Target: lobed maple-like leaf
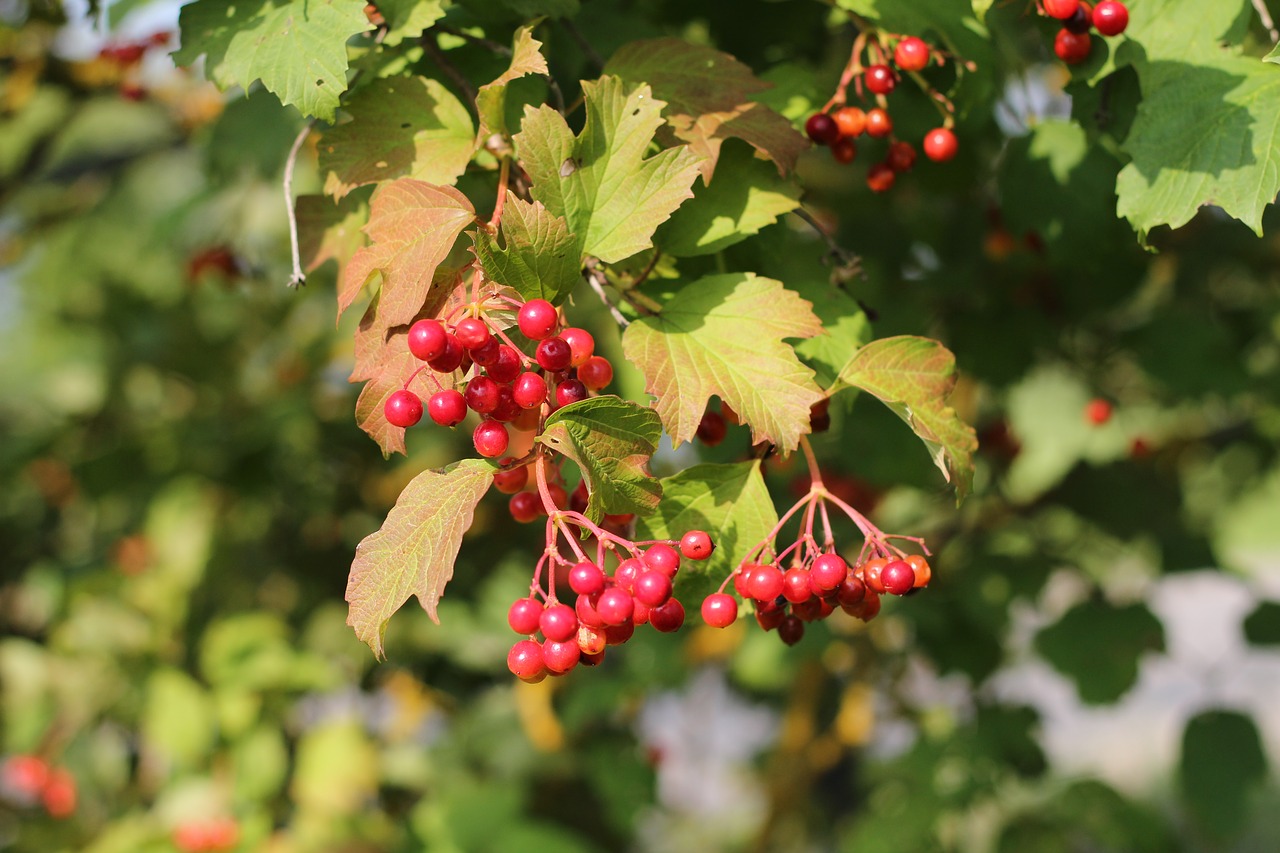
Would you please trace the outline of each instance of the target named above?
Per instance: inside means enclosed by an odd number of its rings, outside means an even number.
[[[631,85],[649,84],[655,96],[667,102],[666,119],[677,138],[689,144],[692,151],[705,157],[700,166],[705,183],[710,183],[717,165],[722,143],[727,138],[740,138],[776,164],[778,171],[784,175],[792,169],[800,152],[810,143],[781,115],[764,105],[750,100],[750,96],[771,86],[754,75],[749,67],[730,55],[702,45],[695,45],[675,37],[632,41],[622,46],[608,61],[604,73],[615,74]]]
[[[375,5],[386,21],[387,31],[382,41],[383,45],[390,47],[398,45],[404,41],[420,37],[423,32],[446,14],[446,0],[381,0]]]
[[[173,54],[176,62],[189,66],[202,55],[206,56],[206,72],[223,91],[237,85],[246,90],[258,79],[286,105],[294,105],[304,114],[332,122],[340,96],[347,88],[347,40],[370,28],[362,0],[201,0],[182,6],[179,19],[182,46]]]
[[[475,243],[477,256],[488,279],[513,289],[525,299],[541,298],[557,304],[567,297],[580,278],[581,268],[578,244],[564,219],[551,213],[539,202],[527,203],[508,192],[500,225],[501,245],[497,237],[477,228]]]
[[[348,580],[345,597],[350,607],[347,622],[379,658],[384,657],[383,636],[390,617],[412,596],[416,596],[429,617],[438,622],[437,605],[452,574],[463,536],[471,524],[476,506],[491,484],[494,467],[484,460],[468,459],[442,470],[426,470],[416,476],[405,488],[380,528],[359,542]]]
[[[655,514],[636,520],[637,539],[678,539],[688,531],[700,529],[709,533],[715,545],[713,555],[705,561],[685,561],[676,579],[677,595],[696,606],[732,571],[747,550],[767,537],[778,521],[777,513],[762,476],[759,459],[746,462],[726,464],[709,463],[696,465],[662,480],[662,499]]]
[[[380,186],[372,198],[370,220],[365,229],[372,244],[357,252],[347,266],[338,297],[339,316],[352,304],[370,277],[376,272],[381,275],[379,316],[384,328],[410,323],[419,312],[428,296],[437,267],[449,254],[458,236],[476,217],[469,199],[456,189],[429,184],[409,178],[402,178]]]
[[[583,133],[575,138],[564,118],[551,107],[526,108],[521,132],[514,137],[522,161],[533,182],[532,195],[552,212],[565,218],[584,252],[611,264],[652,246],[653,231],[692,193],[690,187],[698,172],[698,157],[685,146],[666,149],[646,159],[645,154],[661,121],[662,102],[654,99],[647,85],[628,90],[618,78],[608,76],[583,83],[586,117]]]
[[[604,514],[649,514],[658,506],[662,491],[659,482],[648,473],[647,466],[661,436],[662,426],[653,410],[616,397],[607,395],[580,401],[558,409],[548,417],[538,441],[577,463],[587,483],[589,499],[585,515],[593,521],[599,522]]]
[[[296,199],[295,207],[298,229],[300,255],[305,271],[311,272],[332,259],[338,266],[337,278],[341,279],[347,263],[367,241],[362,229],[369,217],[368,199],[358,196],[348,196],[338,203],[323,195],[301,195]]]
[[[507,134],[505,115],[507,85],[517,78],[532,74],[545,75],[549,73],[545,58],[540,51],[542,44],[531,36],[533,24],[518,28],[513,38],[512,58],[508,68],[494,80],[480,87],[476,95],[476,105],[479,121],[477,144],[481,144],[493,133]]]
[[[873,341],[860,349],[840,374],[839,382],[861,388],[879,399],[907,423],[926,445],[935,464],[956,490],[958,499],[962,499],[971,487],[973,471],[972,457],[977,448],[976,434],[946,402],[956,383],[954,355],[938,341],[916,336],[897,336]]]
[[[384,410],[387,399],[394,393],[402,389],[422,364],[407,348],[407,331],[400,331],[385,338],[374,365],[363,368],[368,372],[367,380],[356,401],[355,414],[357,423],[380,447],[385,458],[393,453],[406,453],[405,428],[392,425],[386,418]],[[422,389],[414,389],[416,393]]]
[[[352,119],[325,133],[318,146],[320,172],[325,176],[325,192],[338,200],[358,186],[406,176],[431,184],[452,185],[463,172],[475,151],[475,132],[466,106],[437,81],[416,76],[377,79],[358,90],[346,107]]]
[[[814,381],[814,372],[801,363],[785,338],[809,338],[823,330],[809,303],[777,281],[745,272],[704,277],[683,287],[657,314],[634,321],[623,334],[623,353],[645,375],[647,391],[657,397],[655,407],[674,443],[692,440],[710,397],[719,395],[751,428],[754,441],[770,441],[788,452],[796,448],[801,435],[809,432],[810,407],[824,396]]]

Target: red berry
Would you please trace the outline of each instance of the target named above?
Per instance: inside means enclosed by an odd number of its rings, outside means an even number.
[[[541,405],[546,400],[547,390],[547,384],[541,375],[530,372],[525,372],[516,379],[513,388],[513,399],[522,408],[531,409]]]
[[[844,580],[848,574],[848,565],[838,554],[822,554],[816,558],[810,568],[810,572],[814,585],[821,590],[829,591],[837,589]]]
[[[929,159],[938,162],[944,162],[953,158],[958,151],[958,143],[954,133],[950,128],[941,127],[931,130],[926,136],[923,143],[924,153]]]
[[[506,423],[513,421],[526,411],[515,402],[511,385],[498,385],[498,402],[490,416],[494,420]]]
[[[522,523],[529,523],[537,519],[542,513],[544,508],[539,497],[531,492],[518,492],[511,497],[508,505],[509,511],[515,521]]]
[[[890,190],[895,182],[896,172],[886,163],[876,163],[869,169],[866,181],[868,186],[873,192],[881,193]]]
[[[427,408],[431,420],[442,426],[451,427],[456,425],[466,418],[467,404],[462,393],[452,389],[446,389],[431,396],[428,401]]]
[[[1054,51],[1058,58],[1068,64],[1077,64],[1084,61],[1089,56],[1092,46],[1091,37],[1088,33],[1080,34],[1073,33],[1066,29],[1060,29],[1056,36],[1054,43]]]
[[[467,406],[474,411],[481,414],[488,414],[493,412],[498,406],[500,400],[499,385],[489,377],[481,375],[471,379],[466,388],[465,397]]]
[[[528,300],[520,309],[517,318],[518,326],[522,334],[532,340],[541,341],[551,336],[558,325],[558,313],[551,303],[542,299]]]
[[[432,319],[423,319],[415,322],[410,328],[408,334],[408,346],[412,354],[420,360],[428,362],[437,358],[444,354],[446,349],[446,332],[443,326],[439,321]]]
[[[880,138],[890,135],[893,129],[892,119],[884,109],[878,107],[870,110],[866,113],[866,131],[871,137]]]
[[[581,626],[586,626],[603,631],[605,624],[604,620],[596,608],[595,601],[600,596],[596,595],[579,595],[576,600],[574,607],[575,613],[579,621],[581,635]]]
[[[915,574],[910,564],[904,560],[893,560],[886,565],[881,573],[881,582],[887,593],[901,596],[910,591],[915,586]]]
[[[497,338],[490,336],[485,343],[478,347],[467,351],[474,363],[486,367],[490,366],[497,362],[503,346]]]
[[[545,641],[542,646],[544,664],[549,671],[556,674],[562,674],[574,668],[578,663],[581,655],[581,651],[576,634],[568,641],[560,642],[549,640]]]
[[[893,171],[899,173],[909,171],[913,166],[917,156],[914,147],[907,141],[895,141],[890,147],[886,159],[887,163]]]
[[[709,447],[714,447],[721,443],[727,434],[727,426],[722,415],[717,411],[708,410],[704,414],[695,432],[696,437]]]
[[[658,632],[668,633],[676,631],[683,625],[685,617],[685,610],[679,599],[671,598],[660,607],[650,609],[650,623]]]
[[[836,141],[840,135],[840,131],[834,119],[828,114],[819,112],[810,116],[805,123],[805,132],[814,143],[821,145],[828,145]]]
[[[633,599],[634,609],[632,619],[632,623],[636,626],[644,625],[649,623],[650,619],[651,608],[647,605],[637,599]]]
[[[1079,0],[1042,0],[1042,6],[1045,14],[1051,17],[1063,20],[1070,18],[1076,11],[1079,5]]]
[[[522,490],[528,481],[528,465],[522,465],[519,467],[499,470],[494,472],[493,479],[495,488],[500,492],[506,494],[514,494]],[[508,457],[503,462],[508,462],[512,459]]]
[[[839,604],[845,608],[853,607],[859,605],[865,597],[867,591],[864,582],[851,571],[836,589],[836,597]]]
[[[879,593],[871,589],[867,589],[866,594],[862,602],[857,606],[846,611],[865,622],[871,620],[880,612],[881,606],[881,601]]]
[[[584,561],[576,564],[570,569],[568,581],[571,589],[579,595],[589,595],[602,592],[605,588],[605,576],[602,570],[593,563]]]
[[[797,603],[809,600],[812,596],[809,574],[807,570],[799,567],[793,567],[784,572],[783,595],[791,603]]]
[[[709,558],[714,549],[714,545],[709,534],[701,530],[692,530],[685,533],[680,542],[680,551],[684,558],[701,561]]]
[[[1101,398],[1094,398],[1088,402],[1085,408],[1085,418],[1091,425],[1100,426],[1106,423],[1110,420],[1112,413],[1112,406],[1110,402]]]
[[[550,372],[555,372],[566,370],[570,365],[572,354],[569,344],[562,338],[558,336],[553,336],[539,342],[536,351],[536,360],[541,367]]]
[[[544,609],[542,603],[530,597],[515,600],[510,607],[507,616],[509,625],[516,634],[531,635],[539,630],[539,621]]]
[[[11,795],[25,804],[32,804],[47,784],[50,773],[50,768],[47,762],[39,756],[20,754],[9,757],[0,769],[0,791],[7,795]]]
[[[876,558],[866,561],[862,567],[862,578],[864,583],[870,591],[877,593],[884,593],[885,589],[881,577],[883,569],[889,562],[886,558]]]
[[[930,49],[926,42],[914,36],[909,36],[900,40],[894,49],[894,62],[905,71],[919,71],[924,69],[928,64],[930,57]]]
[[[1112,0],[1102,0],[1092,12],[1092,23],[1103,36],[1115,36],[1125,32],[1130,17],[1127,8],[1123,3]]]
[[[635,624],[631,619],[621,624],[606,626],[604,630],[607,645],[619,645],[625,643],[633,636],[635,628]]]
[[[726,628],[736,620],[738,612],[738,605],[736,599],[726,593],[714,593],[707,596],[704,600],[701,607],[701,614],[705,623],[716,628]]]
[[[805,622],[814,621],[823,617],[824,613],[823,608],[823,603],[820,597],[812,595],[802,601],[791,603],[791,612],[797,617]]]
[[[534,680],[545,673],[542,645],[535,640],[525,639],[516,642],[509,651],[507,658],[507,664],[510,671],[518,677],[524,680]]]
[[[664,543],[658,543],[648,548],[642,556],[644,563],[648,568],[658,570],[669,578],[673,578],[680,567],[680,556],[675,548]]]
[[[767,606],[757,606],[756,611],[756,621],[763,630],[768,631],[776,629],[786,617],[786,610],[771,604]]]
[[[523,368],[519,352],[509,345],[503,344],[498,347],[497,355],[491,363],[487,365],[487,372],[490,378],[499,383],[506,383],[511,382],[519,376]]]
[[[473,317],[469,317],[458,321],[454,329],[454,333],[463,347],[469,351],[474,351],[486,345],[492,340],[492,336],[484,321]]]
[[[846,106],[837,111],[833,116],[842,137],[852,139],[862,134],[866,128],[866,114],[861,108]]]
[[[590,495],[585,478],[580,480],[571,495],[570,510],[581,513],[585,513],[589,500]]]
[[[611,364],[606,358],[593,355],[585,360],[578,368],[577,377],[590,390],[601,390],[609,385],[613,377],[613,369]]]
[[[615,581],[620,588],[629,592],[633,590],[635,581],[639,574],[648,568],[642,560],[635,558],[627,558],[620,563],[614,574]]]
[[[423,414],[423,407],[421,399],[413,392],[401,389],[389,396],[384,405],[384,414],[388,422],[394,426],[406,428],[415,425],[420,421]]]
[[[1081,1],[1080,4],[1071,17],[1064,20],[1063,24],[1064,28],[1073,33],[1080,34],[1089,32],[1092,26],[1092,10],[1089,3]]]
[[[580,624],[576,640],[580,650],[584,656],[602,653],[607,645],[607,639],[601,625],[595,626]]]
[[[539,626],[544,636],[548,639],[560,642],[564,642],[575,636],[578,629],[578,621],[574,609],[562,603],[557,603],[545,608],[540,617]]]
[[[563,509],[567,506],[568,500],[568,496],[564,488],[556,483],[549,483],[547,489],[552,503],[556,508]]]
[[[843,137],[832,144],[831,149],[833,158],[838,162],[842,164],[846,164],[851,162],[856,158],[857,150],[855,142],[851,138]]]
[[[660,570],[654,569],[649,569],[639,575],[635,583],[635,599],[651,608],[661,607],[671,597],[672,586],[670,577]]]
[[[778,626],[778,636],[787,646],[793,646],[800,641],[803,637],[805,630],[803,622],[796,615],[787,615],[781,621]]]
[[[911,555],[906,558],[914,573],[915,578],[914,585],[917,588],[927,587],[931,580],[932,574],[931,568],[925,557],[918,555]]]
[[[77,787],[75,779],[67,770],[60,768],[53,768],[41,793],[41,800],[46,812],[53,818],[65,818],[70,816],[75,812],[77,801]]]
[[[441,373],[451,373],[459,368],[466,352],[454,334],[445,333],[445,349],[443,353],[435,358],[428,361],[428,365],[435,371]]]
[[[747,592],[750,597],[758,601],[772,601],[782,594],[784,585],[783,572],[773,565],[763,565],[757,567],[748,577],[745,583]]]
[[[594,354],[594,340],[592,335],[584,329],[572,327],[562,330],[559,336],[569,344],[571,352],[570,366],[578,367]]]
[[[870,66],[866,69],[864,77],[867,88],[873,93],[879,95],[890,95],[896,86],[896,76],[889,66],[880,64]]]
[[[588,393],[586,387],[580,380],[570,379],[559,383],[556,387],[555,395],[556,407],[560,408],[587,399]]]
[[[478,453],[482,456],[488,458],[495,458],[506,452],[509,444],[509,435],[504,425],[494,420],[484,420],[479,423],[473,433],[473,443]]]
[[[634,609],[633,596],[626,591],[618,587],[612,587],[602,591],[594,604],[595,609],[606,626],[616,626],[631,621]]]

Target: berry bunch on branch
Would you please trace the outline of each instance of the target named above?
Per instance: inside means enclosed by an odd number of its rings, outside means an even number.
[[[1068,65],[1083,63],[1090,55],[1093,48],[1092,29],[1107,37],[1119,36],[1127,29],[1129,20],[1128,8],[1118,0],[1102,0],[1093,6],[1086,0],[1037,0],[1037,7],[1041,15],[1061,21],[1062,26],[1054,38],[1053,48],[1056,56]]]

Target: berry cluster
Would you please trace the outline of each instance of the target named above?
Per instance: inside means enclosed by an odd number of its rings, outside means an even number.
[[[855,42],[852,53],[835,94],[822,110],[811,115],[805,123],[805,132],[814,143],[830,147],[833,157],[840,163],[851,163],[857,156],[857,139],[864,134],[873,139],[887,139],[889,144],[884,159],[872,165],[868,171],[867,184],[874,192],[885,192],[892,187],[898,174],[910,171],[917,158],[917,150],[910,142],[896,138],[893,121],[887,109],[887,98],[896,90],[902,73],[911,75],[943,109],[944,123],[924,135],[921,148],[929,159],[940,162],[952,159],[958,151],[958,142],[952,129],[954,108],[948,99],[917,75],[932,62],[943,63],[944,56],[917,36],[890,36],[864,32]],[[860,97],[873,96],[877,105],[866,109],[846,104],[848,86],[852,83]]]
[[[521,431],[535,431],[545,413],[587,398],[592,391],[600,391],[612,381],[613,369],[608,359],[594,355],[594,338],[582,328],[561,328],[558,310],[543,298],[521,303],[495,297],[466,307],[453,323],[436,319],[420,319],[409,328],[408,349],[417,359],[426,363],[411,376],[404,388],[389,395],[384,405],[384,417],[394,426],[410,428],[421,420],[424,413],[438,425],[452,427],[460,424],[471,410],[482,417],[472,434],[475,450],[485,458],[502,457],[511,442],[507,424]],[[532,358],[520,350],[493,319],[490,308],[518,305],[518,328],[536,347]],[[436,389],[424,405],[421,396],[408,388],[426,367]],[[445,385],[436,374],[450,377]]]
[[[1129,19],[1128,8],[1118,0],[1102,0],[1094,6],[1084,0],[1039,0],[1040,11],[1045,16],[1062,21],[1062,27],[1054,38],[1054,53],[1066,64],[1078,64],[1087,59],[1091,52],[1093,43],[1090,31],[1095,28],[1101,35],[1110,37],[1122,34],[1127,27]]]
[[[32,807],[38,802],[52,818],[66,818],[75,812],[77,801],[77,787],[75,779],[67,769],[52,766],[44,759],[36,755],[20,754],[8,757],[0,768],[0,797],[20,807]]]

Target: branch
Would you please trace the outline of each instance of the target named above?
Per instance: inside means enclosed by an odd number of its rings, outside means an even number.
[[[436,24],[433,29],[450,34],[470,42],[484,47],[494,53],[508,58],[512,56],[511,48],[498,42],[480,36],[476,36],[464,31],[445,24]]]
[[[294,169],[299,151],[312,129],[314,122],[308,121],[294,140],[286,160],[282,184],[285,200],[291,246],[292,274],[287,284],[291,288],[296,288],[305,284],[306,276],[301,267],[298,232],[292,185]]]
[[[1257,12],[1261,22],[1268,32],[1273,44],[1280,42],[1280,34],[1267,8],[1264,0],[1252,0],[1252,5]]]
[[[440,48],[432,31],[428,30],[423,36],[420,41],[424,51],[463,94],[467,102],[476,110],[475,101],[477,94],[477,89],[446,58]]]
[[[615,322],[624,330],[629,326],[629,322],[614,303],[609,299],[604,287],[607,282],[603,272],[593,264],[589,264],[584,270],[584,275],[588,283],[608,309]]]
[[[844,248],[837,243],[832,235],[824,229],[807,209],[801,206],[791,212],[810,226],[823,240],[827,245],[829,254],[839,262],[838,272],[842,279],[850,278],[861,273],[861,261],[858,255]]]
[[[602,71],[605,64],[602,58],[594,47],[576,27],[570,19],[565,18],[560,20],[559,22],[581,49],[598,71]]]

